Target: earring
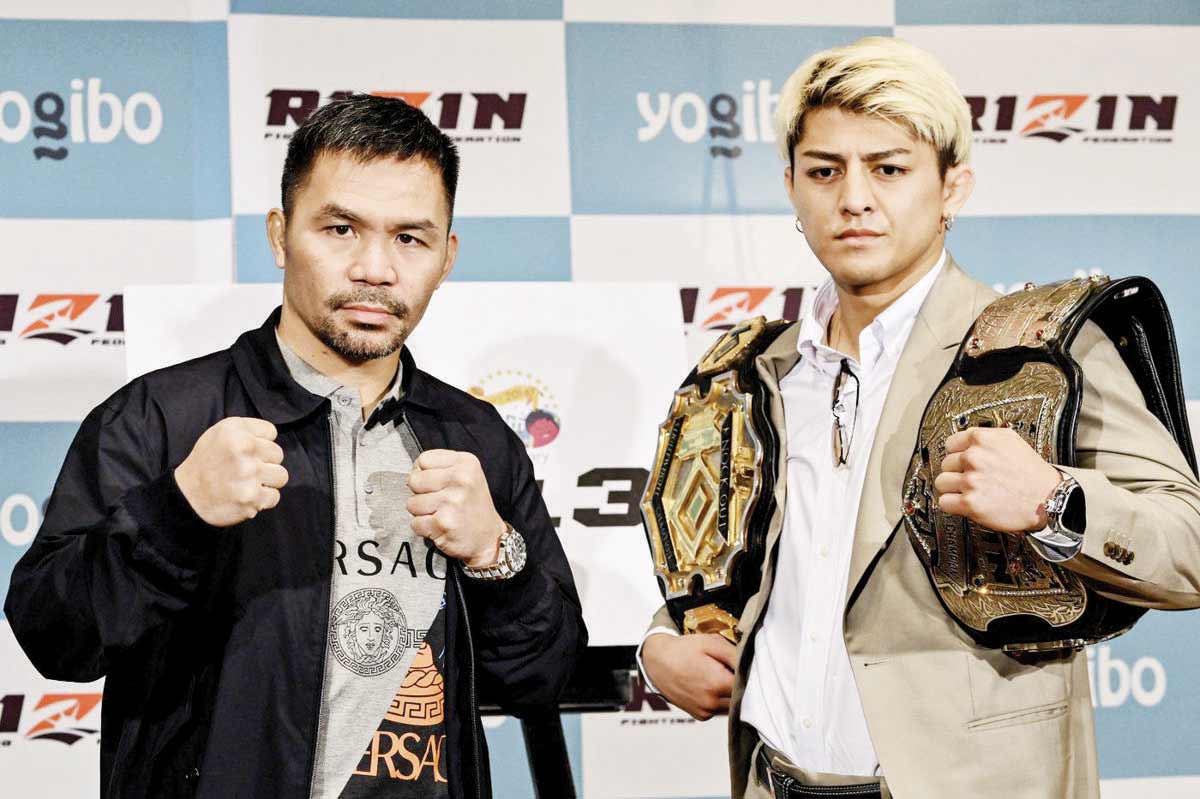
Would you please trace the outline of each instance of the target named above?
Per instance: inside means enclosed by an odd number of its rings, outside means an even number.
[[[950,214],[943,218],[943,222],[944,230],[948,232],[951,230],[955,222],[955,218],[953,214]]]
[[[794,223],[794,226],[797,232],[802,233],[804,232],[801,226],[800,221],[797,216]]]

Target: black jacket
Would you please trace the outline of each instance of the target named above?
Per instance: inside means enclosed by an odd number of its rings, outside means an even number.
[[[333,556],[332,450],[328,400],[305,391],[291,378],[274,339],[279,309],[259,329],[243,334],[230,349],[145,375],[128,384],[86,416],[69,450],[36,538],[14,570],[5,610],[15,635],[35,666],[49,679],[85,681],[106,677],[102,715],[101,786],[106,797],[307,797],[310,788],[326,642]],[[480,694],[518,715],[555,703],[587,638],[571,573],[539,492],[525,448],[492,407],[418,370],[405,349],[403,412],[423,447],[470,451],[481,459],[497,512],[525,536],[529,552],[526,568],[510,581],[478,582],[461,575],[453,563],[446,582],[446,772],[454,799],[491,796],[486,747],[478,712]],[[259,417],[275,424],[290,479],[276,508],[229,529],[210,528],[194,513],[174,481],[173,472],[205,429],[229,416]]]

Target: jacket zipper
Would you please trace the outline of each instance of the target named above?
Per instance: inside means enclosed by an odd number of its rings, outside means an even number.
[[[458,573],[457,565],[448,561],[446,570],[453,580],[463,625],[466,634],[468,675],[468,694],[470,713],[469,720],[473,762],[473,779],[476,799],[482,799],[481,774],[481,754],[479,740],[478,706],[476,698],[475,675],[475,654],[467,607]],[[423,452],[424,448],[402,411],[396,423],[401,427],[402,438],[405,432],[419,451]]]
[[[332,554],[336,538],[336,524],[337,490],[336,472],[333,453],[335,444],[332,418],[327,417],[327,426],[329,445],[327,456],[330,477],[331,491],[329,541],[329,549]],[[332,605],[333,581],[331,573],[328,592],[325,624],[326,638],[322,645],[321,656],[320,675],[317,685],[316,701],[317,713],[316,723],[318,727],[320,723],[321,701],[324,689],[328,650],[327,630],[328,626],[328,608]],[[316,730],[310,749],[310,774],[308,795],[311,799],[314,793],[316,775],[315,770],[315,757],[320,731]]]
[[[469,706],[471,710],[470,719],[475,788],[476,799],[482,799],[481,777],[482,773],[481,762],[481,755],[478,737],[479,728],[477,715],[478,711],[475,687],[475,666],[473,642],[465,598],[459,578],[456,564],[450,570],[454,580],[467,642],[468,656],[468,686]]]

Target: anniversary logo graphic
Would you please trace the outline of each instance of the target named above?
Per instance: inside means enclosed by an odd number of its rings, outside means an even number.
[[[534,450],[548,445],[558,438],[562,426],[554,396],[546,384],[531,374],[517,370],[498,370],[485,375],[478,383],[468,388],[468,393],[493,405],[508,425],[525,444],[528,449]]]

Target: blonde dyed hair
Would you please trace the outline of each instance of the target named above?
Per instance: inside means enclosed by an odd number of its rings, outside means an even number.
[[[972,116],[968,105],[953,78],[931,54],[902,40],[888,37],[867,37],[849,45],[820,52],[807,59],[788,79],[781,90],[775,116],[776,139],[783,159],[791,163],[795,145],[802,138],[805,114],[821,108],[838,108],[848,112],[880,117],[901,125],[917,138],[932,145],[936,151],[941,172],[969,160],[972,141]]]

